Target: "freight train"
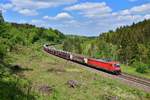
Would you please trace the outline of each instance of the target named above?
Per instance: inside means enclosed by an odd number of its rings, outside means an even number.
[[[82,56],[83,55],[76,54],[69,52],[64,51],[62,50],[58,50],[52,46],[50,45],[45,44],[44,47],[44,51],[46,51],[48,53],[62,58],[76,62],[87,65],[94,68],[99,69],[106,70],[104,71],[110,72],[114,74],[121,74],[121,69],[119,63],[114,61],[106,61],[98,59],[91,58]]]

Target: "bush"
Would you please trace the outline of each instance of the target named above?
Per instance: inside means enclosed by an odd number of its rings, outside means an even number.
[[[3,60],[6,55],[6,46],[2,44],[0,44],[0,60]]]
[[[141,73],[147,73],[148,68],[147,65],[141,62],[137,61],[136,60],[133,64],[134,67],[136,67],[136,72]]]
[[[136,68],[136,72],[143,73],[147,73],[148,68],[146,67],[148,66],[140,66]]]

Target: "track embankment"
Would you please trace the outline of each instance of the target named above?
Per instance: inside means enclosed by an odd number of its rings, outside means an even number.
[[[105,77],[115,79],[121,80],[119,81],[123,83],[123,84],[127,84],[127,85],[131,86],[144,90],[146,92],[150,92],[150,79],[143,78],[132,75],[125,73],[121,73],[121,75],[115,75],[102,71],[103,70],[93,68],[82,64],[80,64],[76,62],[70,60],[66,60],[70,63],[72,63],[80,65],[80,66],[85,68],[86,69],[95,73],[101,74],[104,78]],[[58,57],[58,58],[63,59],[63,58]]]

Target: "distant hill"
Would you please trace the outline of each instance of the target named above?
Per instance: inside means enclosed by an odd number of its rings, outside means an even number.
[[[65,37],[65,35],[61,32],[58,30],[50,28],[36,27],[35,25],[25,24],[21,24],[15,23],[5,22],[3,17],[1,12],[0,15],[0,41],[1,39],[0,43],[6,46],[10,51],[15,48],[16,48],[16,45],[20,45],[27,46],[35,43],[38,42],[42,44],[47,43],[53,42],[56,43],[62,43],[62,42]]]
[[[36,27],[35,25],[25,24],[20,24],[16,23],[6,22],[5,21],[2,15],[2,13],[0,13],[0,61],[8,60],[7,59],[7,54],[11,52],[17,52],[19,51],[21,47],[32,47],[33,44],[37,44],[41,46],[39,47],[42,48],[43,44],[47,43],[51,43],[60,44],[64,41],[65,37],[65,35],[61,32],[58,30],[50,28]]]
[[[59,30],[50,28],[36,27],[35,25],[25,24],[9,23],[12,25],[10,26],[18,30],[19,31],[24,32],[26,33],[22,33],[28,35],[28,39],[31,35],[31,38],[34,40],[31,42],[35,42],[39,40],[50,41],[57,42],[61,42],[61,40],[65,38],[65,35],[61,32]]]

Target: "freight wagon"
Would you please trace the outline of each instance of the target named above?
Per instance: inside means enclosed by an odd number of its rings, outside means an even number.
[[[90,58],[82,56],[78,54],[76,54],[69,52],[64,51],[55,49],[55,48],[49,45],[44,45],[44,49],[46,52],[59,57],[69,60],[84,64],[88,65],[95,68],[102,69],[106,71],[111,72],[115,74],[119,74],[121,73],[121,69],[119,63],[114,61],[106,61],[98,59]]]

